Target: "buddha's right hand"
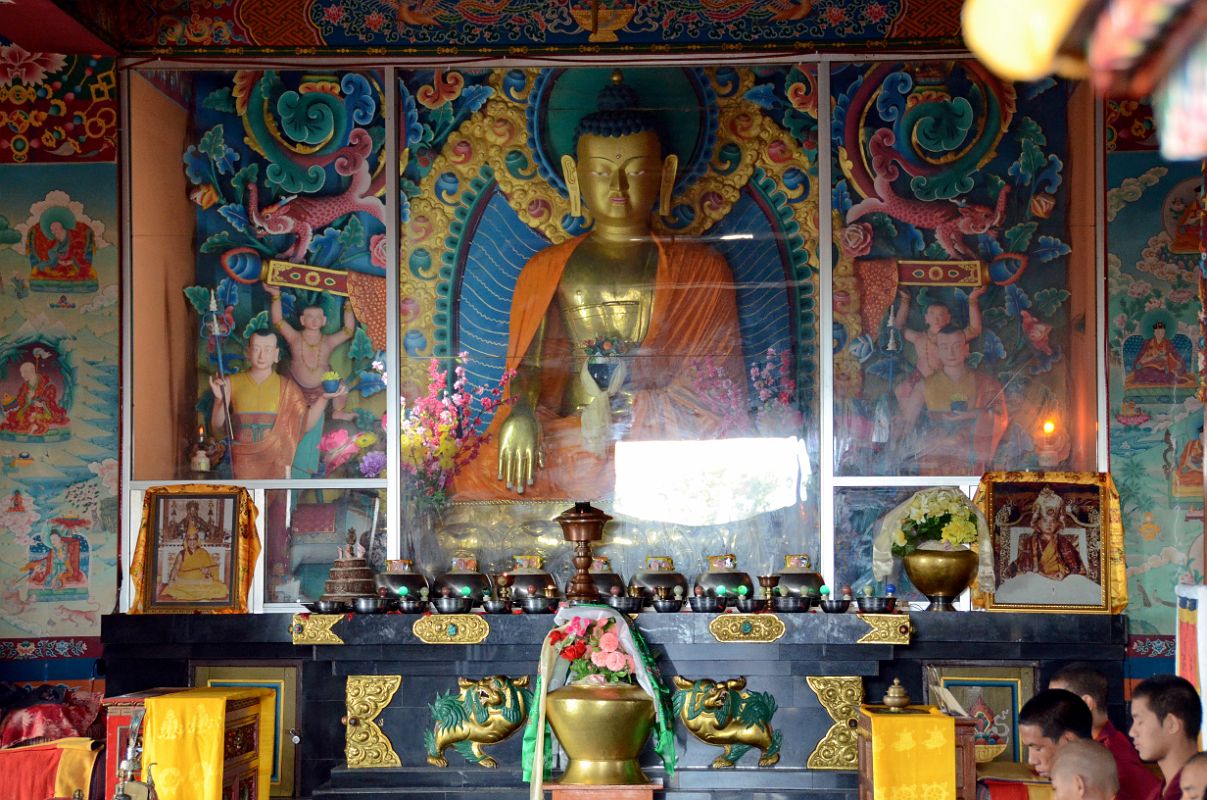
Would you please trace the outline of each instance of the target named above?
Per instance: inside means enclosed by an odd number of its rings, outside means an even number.
[[[506,482],[507,489],[512,489],[518,494],[523,494],[526,487],[533,485],[536,469],[544,467],[540,438],[540,425],[530,407],[521,403],[515,407],[500,427],[499,436],[499,454],[498,479]]]

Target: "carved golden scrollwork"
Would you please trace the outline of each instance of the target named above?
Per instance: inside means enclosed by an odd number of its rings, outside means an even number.
[[[858,769],[856,727],[859,708],[864,696],[862,678],[854,676],[817,677],[809,676],[806,681],[834,722],[808,757],[806,764],[807,769],[846,770],[854,771]]]
[[[479,614],[448,614],[419,617],[413,624],[412,631],[415,636],[426,644],[479,644],[490,635],[490,624]]]
[[[293,645],[343,645],[344,641],[337,635],[332,632],[332,627],[345,617],[341,614],[328,615],[322,614],[294,614],[290,626]]]
[[[389,704],[402,683],[399,675],[352,675],[347,677],[346,686],[345,752],[348,767],[357,768],[402,766],[401,761],[388,738],[378,725],[376,719]]]
[[[859,614],[859,618],[870,628],[856,643],[865,644],[909,645],[913,628],[911,619],[908,615],[900,614]]]
[[[709,630],[718,642],[746,642],[769,643],[780,639],[785,633],[785,624],[778,616],[771,614],[724,614],[714,616],[709,625]]]

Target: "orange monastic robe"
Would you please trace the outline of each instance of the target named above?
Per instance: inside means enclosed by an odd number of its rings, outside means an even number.
[[[237,388],[231,388],[235,407],[232,415],[236,438],[231,451],[233,471],[235,479],[272,479],[285,478],[292,463],[300,440],[305,433],[302,429],[308,408],[301,389],[291,378],[274,373],[265,380],[278,383],[276,411],[268,414],[262,409],[239,409]],[[268,423],[272,427],[257,438],[249,433],[252,422],[261,427]],[[239,376],[232,376],[232,387]]]
[[[717,435],[719,419],[699,401],[693,383],[693,366],[705,358],[722,367],[745,395],[745,388],[735,290],[730,269],[720,254],[704,245],[655,238],[659,252],[650,325],[644,342],[629,358],[629,385],[633,392],[633,424],[626,438],[632,440],[710,439]],[[544,320],[547,324],[543,346],[541,394],[537,410],[544,442],[545,468],[537,471],[534,485],[525,489],[525,499],[596,499],[612,492],[615,482],[611,444],[604,456],[595,456],[582,447],[580,417],[557,415],[567,379],[578,379],[573,370],[573,344],[567,341],[555,299],[565,266],[585,235],[545,249],[532,258],[520,274],[512,300],[506,367],[517,370]],[[472,464],[455,480],[455,499],[493,499],[511,495],[498,476],[498,432],[510,409],[502,408],[488,428],[492,438]]]

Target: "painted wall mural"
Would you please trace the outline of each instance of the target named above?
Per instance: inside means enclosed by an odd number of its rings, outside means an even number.
[[[1070,397],[1067,199],[1063,172],[1068,156],[1066,112],[1070,85],[1049,80],[1032,86],[1001,83],[974,62],[924,62],[920,64],[842,65],[833,70],[835,285],[835,470],[840,475],[979,475],[990,468],[1053,468],[1069,457],[1069,440],[1052,441],[1041,432],[1042,420],[1055,419],[1064,427],[1077,411]]]
[[[507,52],[516,48],[534,48],[533,54],[564,51],[588,53],[637,47],[669,50],[724,46],[747,50],[799,49],[803,43],[819,45],[880,40],[954,42],[958,35],[958,0],[775,0],[763,3],[746,0],[724,3],[701,0],[604,0],[598,3],[578,0],[554,4],[524,0],[484,3],[468,0],[310,0],[299,4],[280,0],[238,0],[201,6],[169,0],[127,0],[123,5],[124,43],[133,50],[169,48],[175,53],[237,47],[242,51],[334,48],[368,51],[376,49],[414,52],[441,48],[475,54]]]
[[[1197,282],[1199,267],[1201,164],[1162,162],[1156,151],[1148,108],[1139,103],[1110,103],[1107,108],[1106,218],[1108,259],[1108,330],[1110,445],[1113,473],[1122,500],[1128,567],[1130,632],[1138,637],[1171,636],[1175,631],[1176,605],[1172,587],[1179,581],[1203,582],[1205,569],[1201,561],[1203,518],[1202,404],[1195,396],[1202,341],[1198,326],[1199,302]],[[1172,655],[1164,650],[1136,655]]]
[[[252,71],[201,74],[193,88],[192,135],[182,158],[197,221],[197,284],[185,291],[205,333],[197,341],[198,421],[214,439],[236,441],[213,475],[239,478],[384,477],[384,460],[377,456],[375,474],[362,471],[363,454],[383,452],[382,421],[384,412],[385,288],[384,128],[381,77],[375,73],[287,73]],[[256,395],[266,380],[276,388],[269,397]],[[229,418],[220,399],[229,386],[231,406]]]
[[[117,123],[117,82],[113,58],[29,52],[19,45],[0,43],[0,164],[44,163],[113,162],[116,157]]]
[[[116,165],[86,164],[1,166],[0,180],[0,302],[6,311],[0,326],[0,520],[0,583],[6,615],[0,622],[0,639],[13,640],[10,657],[77,657],[92,652],[86,640],[99,635],[100,615],[113,608],[117,585],[119,408],[120,384]]]

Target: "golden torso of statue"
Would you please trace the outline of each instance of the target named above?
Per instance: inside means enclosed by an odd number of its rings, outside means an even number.
[[[650,240],[623,246],[599,243],[588,238],[575,251],[568,262],[557,290],[557,304],[562,324],[572,345],[573,358],[570,368],[576,376],[581,371],[585,357],[583,342],[598,337],[616,337],[636,347],[643,342],[649,330],[658,262],[658,247]],[[580,381],[570,380],[560,410],[561,415],[574,414],[591,401]]]

